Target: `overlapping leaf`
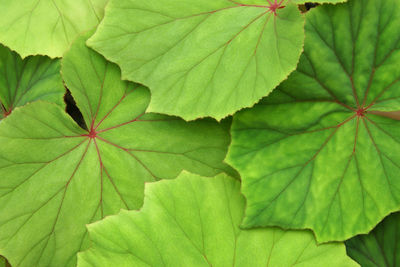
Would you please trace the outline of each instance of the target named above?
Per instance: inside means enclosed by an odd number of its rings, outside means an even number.
[[[85,46],[86,37],[80,37],[63,59],[63,76],[82,113],[89,130],[82,130],[58,105],[42,102],[36,102],[15,110],[12,115],[3,120],[0,127],[0,254],[5,255],[13,266],[74,266],[76,262],[76,253],[87,246],[87,234],[85,225],[122,209],[137,209],[142,205],[144,183],[166,178],[174,178],[184,169],[207,176],[230,170],[223,162],[229,141],[229,133],[225,126],[210,120],[187,123],[177,118],[145,113],[151,95],[146,88],[130,83],[121,81],[118,67],[105,61],[102,57]]]
[[[268,98],[253,109],[242,112],[235,117],[232,129],[232,143],[228,159],[239,171],[243,180],[243,192],[248,199],[244,226],[279,226],[291,228],[311,228],[316,234],[318,241],[344,240],[360,233],[367,233],[385,216],[400,208],[400,121],[386,117],[385,110],[400,110],[400,54],[399,43],[400,6],[396,0],[353,0],[345,4],[320,6],[307,13],[305,52],[302,56],[297,71]]]
[[[389,216],[375,228],[372,232],[367,235],[363,235],[357,236],[345,242],[346,244],[348,255],[358,262],[362,267],[395,267],[400,265],[400,213],[396,213]]]
[[[205,116],[209,116],[220,119],[244,107],[251,106],[264,96],[268,94],[295,69],[302,49],[304,37],[304,20],[296,5],[287,1],[243,0],[239,1],[227,0],[139,0],[127,1],[111,0],[107,8],[105,17],[94,36],[87,43],[110,60],[117,63],[122,69],[123,78],[141,83],[149,87],[152,92],[152,97],[149,110],[179,116],[189,120]]]
[[[38,100],[43,100],[55,103],[61,106],[64,106],[63,97],[65,91],[60,73],[60,62],[57,60],[51,60],[47,57],[39,56],[30,57],[22,60],[18,54],[1,45],[0,46],[0,120],[5,116],[9,115],[15,107],[25,105],[26,103]]]
[[[103,17],[104,7],[108,0],[82,0],[78,1],[64,0],[0,0],[0,42],[18,52],[23,57],[40,54],[52,57],[61,57],[79,33],[90,29],[97,25]]]
[[[276,228],[258,229],[245,231],[239,228],[243,213],[245,202],[239,191],[239,182],[225,175],[220,175],[214,178],[201,177],[188,173],[183,173],[176,180],[164,181],[146,185],[146,191],[144,205],[140,211],[123,211],[119,214],[89,226],[89,230],[92,246],[89,250],[80,254],[78,262],[79,267],[94,266],[98,267],[115,266],[249,266],[255,267],[264,266],[285,267],[294,265],[307,267],[318,266],[356,266],[358,265],[345,255],[344,244],[330,244],[317,246],[314,237],[310,232],[302,231],[284,231]]]

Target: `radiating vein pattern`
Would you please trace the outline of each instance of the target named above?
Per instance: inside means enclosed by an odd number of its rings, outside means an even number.
[[[232,140],[228,161],[241,173],[243,180],[243,192],[248,199],[244,226],[278,226],[292,228],[312,228],[319,241],[344,240],[357,234],[369,232],[384,216],[400,208],[400,180],[398,176],[400,169],[400,122],[385,116],[385,111],[399,110],[398,102],[399,92],[398,86],[400,51],[396,40],[386,41],[388,34],[396,36],[400,34],[397,25],[400,21],[400,8],[396,1],[351,0],[347,3],[334,6],[321,6],[307,14],[305,50],[297,70],[268,98],[252,109],[244,111],[236,116],[232,127]]]
[[[221,0],[215,1],[157,0],[143,1],[135,0],[130,2],[110,1],[105,18],[95,35],[88,41],[89,45],[120,66],[124,77],[148,86],[152,92],[152,97],[149,110],[179,116],[191,120],[200,117],[210,116],[221,119],[241,108],[250,106],[273,89],[294,70],[299,58],[304,39],[303,28],[303,20],[296,6],[285,0],[279,1],[239,1]],[[118,22],[122,17],[126,22],[122,24]]]
[[[346,256],[343,244],[330,244],[317,246],[315,239],[309,231],[285,231],[275,228],[244,230],[239,228],[244,209],[245,201],[239,190],[239,182],[223,174],[212,178],[207,178],[184,172],[176,179],[146,185],[144,205],[140,211],[125,211],[89,226],[89,231],[92,244],[91,248],[79,254],[78,267],[94,267],[119,266],[252,266],[256,267],[267,266],[339,266],[358,266],[350,258]]]
[[[143,203],[144,182],[175,178],[184,169],[206,176],[213,176],[219,173],[233,171],[223,162],[229,142],[228,124],[207,120],[188,123],[180,119],[145,112],[150,99],[149,91],[141,86],[121,81],[118,66],[106,62],[104,58],[85,46],[86,37],[79,37],[63,59],[62,66],[63,77],[83,115],[88,130],[83,130],[57,105],[39,101],[16,110],[0,123],[0,226],[0,254],[6,256],[13,266],[76,266],[76,253],[89,245],[85,225],[117,212],[121,209],[138,209]]]

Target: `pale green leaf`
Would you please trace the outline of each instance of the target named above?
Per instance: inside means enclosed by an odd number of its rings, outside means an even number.
[[[43,100],[55,103],[61,106],[64,106],[63,98],[65,91],[60,73],[60,64],[59,60],[52,60],[46,57],[40,56],[34,56],[22,60],[18,54],[1,45],[0,46],[0,119],[10,114],[15,107],[22,106],[29,102],[39,100]]]
[[[76,266],[76,252],[87,247],[87,233],[85,225],[117,212],[121,209],[136,209],[142,206],[145,182],[174,178],[184,169],[207,176],[230,170],[223,162],[229,142],[228,125],[209,120],[205,120],[188,123],[180,119],[145,112],[150,99],[149,91],[144,87],[120,80],[120,72],[117,66],[108,62],[104,58],[85,46],[86,37],[80,37],[63,59],[62,70],[64,79],[82,112],[89,131],[83,130],[57,105],[39,101],[14,110],[13,114],[2,121],[0,127],[0,254],[5,255],[13,266]]]
[[[385,218],[370,234],[357,236],[347,241],[346,244],[348,255],[358,262],[363,267],[398,267],[400,264],[400,213],[396,213]]]
[[[252,106],[262,97],[267,95],[295,69],[302,50],[304,35],[304,20],[296,5],[284,0],[274,14],[271,10],[269,3],[264,0],[244,0],[240,1],[226,0],[137,0],[127,1],[111,0],[106,10],[106,14],[96,33],[87,43],[121,68],[123,78],[144,84],[150,88],[153,96],[148,110],[182,117],[187,120],[208,116],[220,119],[244,107]]]
[[[400,110],[400,70],[399,66],[400,58],[399,39],[391,37],[400,35],[400,6],[397,0],[353,0],[345,4],[320,6],[307,13],[305,51],[301,58],[297,71],[268,98],[251,110],[247,110],[235,116],[232,128],[232,144],[227,160],[240,172],[243,182],[243,192],[248,201],[244,223],[245,227],[262,226],[278,226],[297,229],[310,228],[315,232],[318,241],[345,240],[357,234],[369,232],[377,223],[390,213],[400,209],[400,121],[390,118],[390,114],[374,111],[377,106]]]
[[[103,17],[104,7],[108,0],[0,0],[0,42],[18,52],[23,57],[40,54],[52,57],[61,57],[77,36],[82,32],[91,29],[97,25]]]
[[[239,182],[225,175],[220,175],[214,178],[206,178],[184,172],[176,180],[164,181],[146,185],[144,207],[139,211],[121,211],[118,215],[110,217],[89,226],[89,230],[92,247],[87,251],[79,254],[78,267],[139,266],[169,266],[173,267],[200,266],[212,266],[216,267],[235,266],[249,266],[253,267],[264,266],[282,267],[297,266],[309,267],[350,266],[358,265],[346,256],[344,245],[337,243],[317,246],[313,235],[307,231],[286,231],[274,228],[247,230],[241,230],[239,226],[244,211],[245,201],[239,191]]]

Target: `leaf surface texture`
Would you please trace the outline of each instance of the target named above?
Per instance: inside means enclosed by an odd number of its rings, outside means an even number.
[[[61,57],[78,35],[83,32],[91,29],[97,25],[103,17],[104,7],[108,0],[11,0],[0,0],[0,42],[17,52],[23,57],[40,54],[52,57]]]
[[[128,1],[111,0],[107,7],[106,14],[96,33],[88,42],[90,46],[121,67],[123,78],[149,86],[153,96],[148,110],[182,117],[187,120],[208,116],[221,119],[244,107],[252,106],[262,97],[267,95],[295,69],[302,49],[304,38],[304,19],[296,5],[285,0],[281,1],[247,0],[238,1],[228,0],[152,0],[144,1],[140,0]],[[271,9],[272,4],[282,8]]]
[[[385,218],[370,234],[357,236],[347,241],[346,240],[347,254],[364,267],[394,267],[399,266],[400,262],[400,213],[394,213]]]
[[[1,45],[0,46],[0,120],[11,113],[15,107],[18,107],[37,100],[42,100],[58,104],[64,106],[63,98],[65,91],[60,73],[60,60],[52,60],[43,56],[32,56],[22,60],[18,54]]]
[[[243,182],[243,192],[248,201],[244,226],[279,226],[287,228],[311,228],[315,233],[319,242],[347,239],[357,234],[369,232],[383,217],[400,208],[400,153],[400,122],[390,118],[386,111],[399,110],[400,84],[400,70],[398,66],[400,61],[399,40],[391,37],[400,35],[400,7],[397,0],[352,0],[345,4],[320,6],[307,13],[305,51],[301,58],[298,68],[271,96],[252,109],[244,111],[235,116],[232,128],[232,143],[227,160],[240,172]]]
[[[145,182],[174,178],[184,169],[207,176],[213,176],[220,172],[232,170],[223,162],[229,141],[228,125],[209,120],[187,123],[180,119],[145,112],[151,96],[145,87],[120,80],[120,72],[117,66],[108,62],[104,58],[85,46],[86,36],[80,37],[63,59],[62,66],[63,77],[84,117],[88,130],[83,130],[57,105],[39,101],[15,110],[12,115],[3,120],[0,126],[0,238],[0,254],[5,255],[13,266],[76,266],[76,253],[87,246],[87,233],[85,225],[117,212],[121,209],[136,209],[142,206]]]
[[[239,191],[240,185],[238,181],[223,174],[213,178],[202,177],[184,172],[176,180],[164,181],[146,185],[144,207],[139,211],[125,211],[89,226],[89,230],[92,246],[89,250],[79,254],[78,267],[133,266],[213,266],[217,267],[232,266],[274,266],[278,267],[297,266],[341,266],[345,267],[358,266],[345,253],[344,245],[337,243],[317,246],[313,235],[307,231],[285,231],[275,228],[248,230],[242,230],[238,227],[242,219],[245,202]]]

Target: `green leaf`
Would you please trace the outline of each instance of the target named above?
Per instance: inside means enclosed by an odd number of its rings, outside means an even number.
[[[146,185],[144,207],[139,211],[122,211],[117,215],[88,226],[92,245],[89,250],[79,254],[78,267],[93,266],[99,267],[114,266],[266,266],[359,266],[345,255],[344,244],[330,244],[317,246],[313,235],[307,231],[285,231],[275,228],[248,230],[241,230],[239,226],[243,213],[245,202],[239,191],[240,183],[233,179],[223,174],[213,178],[202,177],[184,172],[176,180],[164,181]]]
[[[270,4],[264,0],[242,0],[237,2],[232,0],[140,0],[127,1],[111,0],[107,7],[106,14],[96,33],[87,43],[122,68],[122,78],[144,84],[150,88],[153,95],[148,110],[178,116],[188,120],[208,116],[220,119],[244,107],[252,106],[262,97],[267,95],[296,68],[302,49],[304,38],[304,20],[297,7],[286,0],[280,2],[280,7],[273,12]]]
[[[372,232],[367,235],[363,235],[357,236],[347,241],[346,240],[347,254],[364,267],[395,267],[400,265],[400,255],[399,251],[400,247],[400,213],[394,213],[383,220]]]
[[[136,209],[142,206],[145,182],[174,178],[184,169],[207,176],[212,176],[231,169],[223,162],[229,142],[228,126],[208,120],[187,123],[180,119],[145,112],[150,99],[149,91],[141,86],[121,81],[119,68],[85,46],[86,37],[79,37],[63,59],[62,68],[63,76],[82,113],[89,130],[83,130],[57,105],[39,101],[15,110],[13,114],[2,121],[0,128],[0,223],[0,254],[5,255],[13,266],[74,266],[76,262],[76,253],[87,246],[87,233],[85,225],[117,212],[121,209]]]
[[[5,257],[0,256],[0,267],[11,267],[11,266],[7,260],[8,259],[3,258]]]
[[[400,209],[400,121],[388,118],[384,112],[375,112],[375,108],[399,109],[400,86],[399,82],[400,72],[398,65],[400,59],[399,42],[394,36],[400,36],[400,6],[396,0],[353,0],[346,4],[320,6],[307,13],[305,51],[301,58],[298,68],[272,95],[253,109],[242,112],[235,117],[232,128],[232,140],[228,160],[240,173],[243,181],[243,192],[248,201],[244,226],[278,226],[297,229],[310,228],[315,232],[318,241],[344,240],[360,233],[367,233],[381,220],[390,213]]]
[[[104,8],[108,0],[82,0],[78,1],[64,0],[48,0],[44,1],[40,0],[0,0],[0,42],[19,53],[23,58],[27,56],[40,54],[52,57],[61,57],[73,41],[81,32],[86,31],[94,27],[99,23],[103,16]]]
[[[29,57],[23,60],[18,54],[1,45],[0,46],[0,120],[4,117],[10,114],[15,107],[22,106],[29,102],[39,100],[43,100],[55,103],[63,107],[64,105],[63,98],[65,91],[60,73],[60,62],[57,60],[52,60],[46,57],[40,56]]]

